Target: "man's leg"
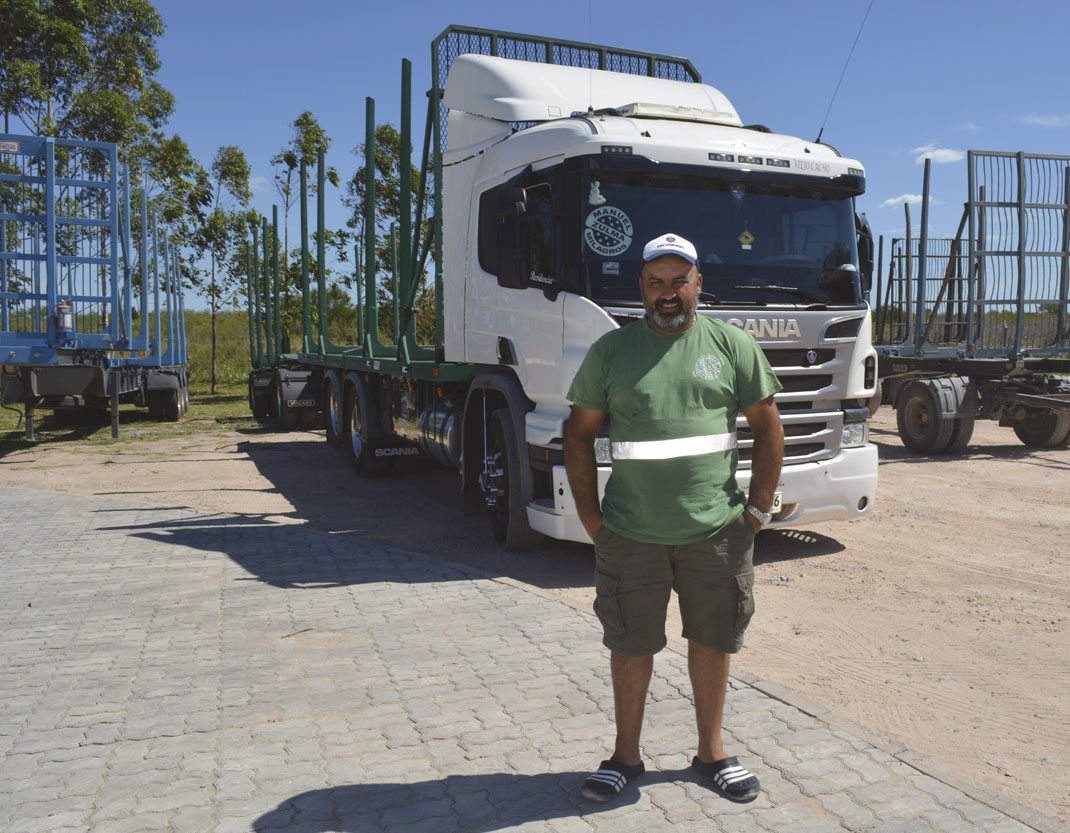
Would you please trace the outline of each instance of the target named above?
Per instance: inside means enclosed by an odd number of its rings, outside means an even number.
[[[633,657],[611,652],[611,667],[615,706],[616,740],[612,760],[635,766],[641,761],[639,745],[646,699],[653,668],[653,656]]]
[[[730,654],[704,647],[689,640],[688,657],[689,673],[693,689],[698,731],[698,757],[705,763],[722,760],[726,757],[722,739],[722,728],[730,661]]]

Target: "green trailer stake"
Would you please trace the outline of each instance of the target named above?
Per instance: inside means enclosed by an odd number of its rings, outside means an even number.
[[[790,439],[773,526],[855,517],[867,512],[875,494],[877,457],[868,439],[866,401],[877,393],[866,296],[872,268],[853,201],[864,189],[864,168],[826,146],[746,127],[724,94],[703,82],[691,62],[674,56],[451,25],[431,45],[432,75],[416,178],[407,161],[413,145],[411,63],[401,61],[399,212],[388,240],[377,239],[375,101],[366,99],[364,234],[355,249],[358,326],[346,345],[331,342],[325,266],[324,160],[318,159],[315,231],[309,228],[304,165],[301,172],[301,295],[288,300],[279,277],[277,220],[250,240],[247,259],[252,361],[250,403],[254,414],[283,428],[324,425],[327,442],[346,450],[359,477],[386,476],[400,458],[421,454],[459,471],[465,513],[486,512],[496,540],[509,550],[537,546],[544,537],[588,542],[567,483],[563,461],[568,387],[590,344],[603,334],[644,316],[637,287],[643,242],[666,232],[665,222],[721,257],[702,267],[722,279],[717,301],[699,311],[755,332],[786,388],[778,399]],[[595,444],[600,491],[610,476],[608,435]],[[750,439],[739,432],[740,486],[748,486]],[[744,210],[759,242],[740,248],[738,223]],[[376,271],[378,244],[395,253],[389,275]],[[393,305],[380,307],[379,287],[393,295]],[[688,217],[704,217],[702,229],[686,225]],[[686,206],[670,218],[660,206]],[[733,231],[725,240],[713,239],[721,228]]]

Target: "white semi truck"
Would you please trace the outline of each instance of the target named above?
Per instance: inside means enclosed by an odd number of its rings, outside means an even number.
[[[744,125],[725,95],[701,82],[688,61],[664,56],[451,26],[434,42],[425,170],[418,193],[428,193],[434,217],[428,239],[406,223],[412,207],[403,205],[395,344],[380,344],[376,297],[374,217],[368,214],[361,344],[346,348],[330,344],[322,307],[317,339],[307,300],[303,351],[282,353],[277,286],[268,249],[250,271],[253,360],[249,399],[255,412],[292,426],[322,410],[329,440],[348,448],[358,475],[384,475],[398,457],[420,451],[460,470],[467,511],[488,507],[497,540],[507,548],[528,548],[546,537],[587,542],[567,483],[563,459],[568,387],[589,346],[602,334],[644,316],[638,283],[643,243],[668,231],[683,235],[698,247],[705,287],[698,312],[737,325],[757,338],[784,386],[777,398],[786,436],[785,459],[773,509],[773,528],[855,517],[871,510],[876,489],[878,452],[869,442],[867,402],[877,391],[868,296],[873,242],[854,201],[865,190],[863,165],[828,146]],[[435,345],[417,345],[412,310],[423,258],[434,251],[438,325]],[[740,483],[747,488],[751,439],[743,419],[738,425]],[[611,475],[607,424],[596,446],[601,489]],[[403,69],[402,147],[408,147],[408,64]],[[369,101],[369,153],[374,150],[374,109]]]

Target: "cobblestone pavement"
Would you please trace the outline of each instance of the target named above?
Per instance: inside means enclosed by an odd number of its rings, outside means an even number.
[[[726,718],[731,748],[762,779],[764,794],[750,805],[732,805],[695,780],[687,767],[695,745],[685,657],[669,649],[657,656],[643,746],[649,773],[608,806],[585,802],[578,791],[587,772],[609,753],[612,697],[606,657],[595,618],[533,588],[296,525],[28,490],[0,489],[3,588],[0,607],[0,830],[16,833],[175,831],[405,832],[498,831],[706,831],[780,833],[934,833],[1064,831],[1061,823],[928,769],[833,722],[822,721],[757,686],[733,678]]]

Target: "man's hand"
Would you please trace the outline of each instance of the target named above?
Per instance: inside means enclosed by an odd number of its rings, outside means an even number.
[[[783,458],[784,436],[778,409],[772,396],[743,409],[744,415],[753,434],[750,483],[748,501],[763,512],[769,512],[779,478]],[[757,532],[762,526],[750,513],[745,513]]]
[[[602,514],[598,496],[597,465],[594,450],[594,443],[605,417],[605,412],[586,409],[573,404],[566,433],[565,448],[565,463],[567,475],[580,520],[592,540],[602,524]]]

